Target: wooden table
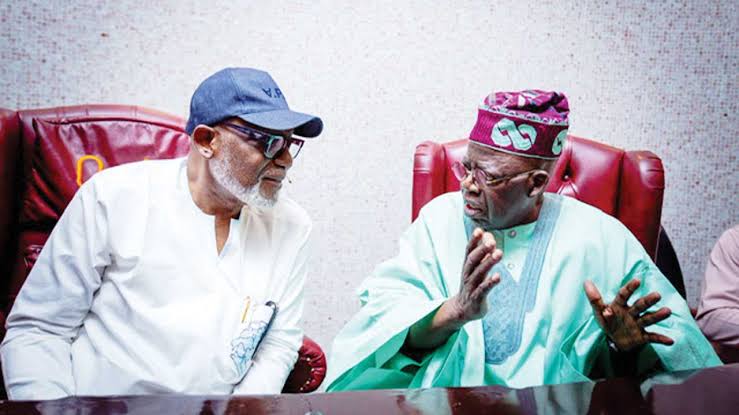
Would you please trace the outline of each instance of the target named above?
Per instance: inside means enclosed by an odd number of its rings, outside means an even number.
[[[633,378],[617,378],[591,382],[514,389],[496,386],[465,388],[444,388],[397,390],[377,390],[335,393],[253,396],[244,397],[171,395],[159,396],[76,397],[50,401],[0,401],[0,414],[117,414],[136,413],[159,414],[226,414],[236,413],[255,414],[278,413],[305,415],[348,414],[352,415],[421,414],[477,414],[486,413],[521,414],[549,413],[686,414],[739,414],[739,363],[708,369],[660,374],[645,380]]]

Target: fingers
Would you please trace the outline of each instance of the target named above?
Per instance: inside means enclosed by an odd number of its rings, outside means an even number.
[[[496,247],[496,243],[492,234],[488,232],[484,232],[480,237],[479,235],[477,246],[470,251],[466,258],[462,274],[464,280],[467,280],[471,273],[475,270],[486,255],[494,252]]]
[[[658,311],[650,313],[645,314],[637,320],[637,324],[641,327],[644,328],[664,320],[668,318],[671,314],[671,310],[666,307],[661,307]]]
[[[666,345],[670,345],[674,344],[674,342],[671,338],[661,334],[655,333],[646,332],[649,342],[653,343],[657,343]]]
[[[623,307],[628,307],[627,304],[629,299],[634,292],[640,285],[640,281],[637,279],[632,279],[625,285],[620,289],[614,301],[615,302]]]
[[[495,273],[494,275],[485,279],[475,290],[472,295],[472,298],[478,301],[480,301],[486,298],[490,290],[499,283],[501,278],[499,273]]]
[[[629,312],[633,317],[637,317],[659,301],[661,298],[660,294],[656,292],[652,292],[652,293],[640,298],[630,307]]]
[[[480,284],[488,274],[490,270],[502,257],[502,250],[496,249],[491,253],[487,254],[483,259],[470,273],[466,282],[470,287],[472,289]]]
[[[608,326],[613,322],[615,314],[611,308],[610,306],[606,305],[605,309],[603,309],[602,313],[601,313],[604,319]]]
[[[584,282],[584,289],[587,297],[590,303],[593,308],[594,313],[598,315],[602,315],[606,308],[606,304],[604,303],[601,295],[599,291],[593,282],[589,280]]]
[[[472,236],[468,242],[466,249],[466,256],[468,256],[475,247],[477,247],[479,241],[483,234],[483,233],[482,229],[478,227],[473,231]]]

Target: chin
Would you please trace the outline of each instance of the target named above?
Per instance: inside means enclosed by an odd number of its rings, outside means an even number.
[[[478,227],[482,228],[483,230],[487,230],[492,228],[490,224],[485,218],[479,217],[474,217],[468,216],[469,219]]]
[[[265,196],[263,191],[258,186],[244,187],[239,186],[233,189],[231,192],[233,196],[245,205],[258,210],[267,210],[273,207],[277,201],[277,197],[276,193],[269,197]]]
[[[258,194],[258,196],[273,203],[277,201],[279,197],[280,189],[268,189],[270,190],[265,189],[261,186],[260,186]]]
[[[274,194],[270,197],[265,196],[260,192],[259,192],[250,197],[246,204],[251,207],[255,208],[259,210],[268,210],[274,207],[277,201],[277,194]]]

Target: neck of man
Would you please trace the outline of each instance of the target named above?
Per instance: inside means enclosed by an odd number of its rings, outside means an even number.
[[[187,173],[188,185],[191,197],[198,208],[204,213],[208,215],[214,216],[218,219],[224,219],[237,218],[244,204],[231,195],[216,182],[210,173],[207,164],[207,160],[195,151],[191,151],[188,156],[187,163]]]

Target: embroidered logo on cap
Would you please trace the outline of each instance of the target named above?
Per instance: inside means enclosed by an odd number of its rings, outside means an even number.
[[[558,134],[554,140],[552,148],[552,152],[554,155],[558,155],[561,153],[568,131],[569,130],[565,129]]]
[[[533,126],[525,124],[521,124],[517,127],[514,122],[507,118],[503,118],[493,127],[491,137],[494,143],[502,147],[507,147],[511,145],[516,149],[524,151],[530,149],[536,141],[537,133]]]
[[[266,95],[271,98],[283,98],[282,91],[278,88],[261,88],[262,90],[265,94]]]

